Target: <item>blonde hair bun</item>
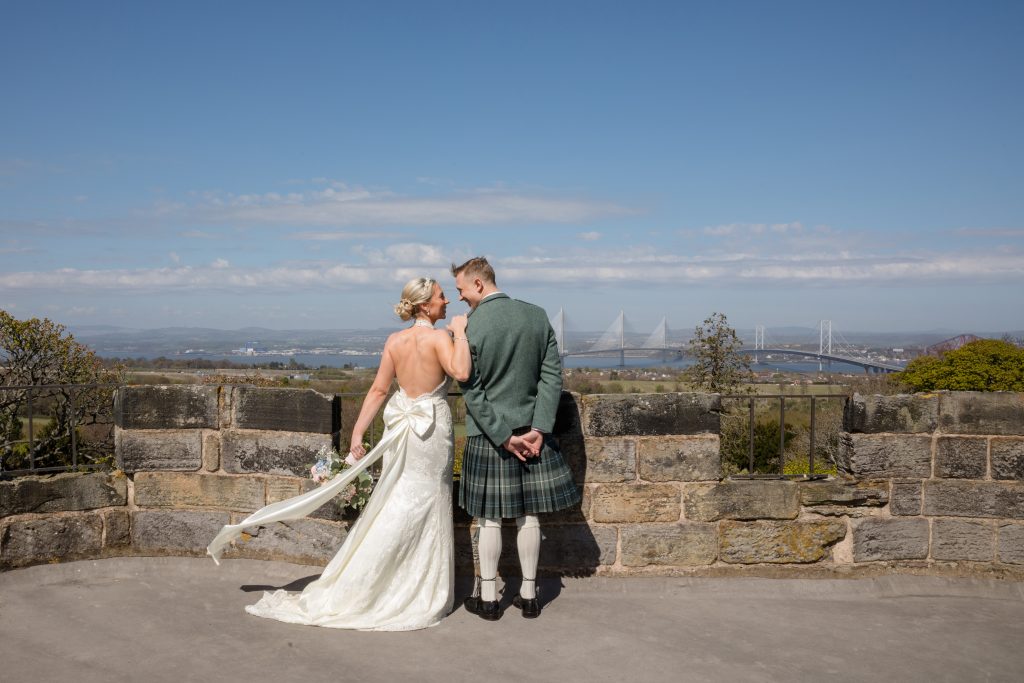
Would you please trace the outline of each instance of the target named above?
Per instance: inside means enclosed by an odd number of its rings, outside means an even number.
[[[409,281],[403,289],[399,303],[394,306],[394,310],[401,320],[406,321],[413,317],[418,311],[419,306],[430,301],[436,281],[430,278],[420,277]]]

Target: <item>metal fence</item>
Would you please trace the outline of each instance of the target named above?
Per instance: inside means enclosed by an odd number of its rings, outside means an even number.
[[[46,384],[42,385],[0,385],[0,476],[67,471],[107,467],[113,455],[113,394],[118,384]],[[89,436],[82,435],[82,429],[89,429]]]
[[[746,474],[731,474],[732,478],[785,478],[794,477],[808,479],[826,478],[827,474],[815,473],[818,431],[818,409],[822,402],[831,401],[839,401],[841,410],[848,398],[848,394],[797,395],[791,394],[729,394],[721,396],[724,402],[741,405],[746,404],[748,457]],[[787,475],[784,471],[786,460],[786,423],[787,402],[809,402],[809,418],[807,464],[807,473]],[[766,402],[778,402],[778,472],[756,472],[755,453],[755,432],[758,424],[756,406],[757,401]]]

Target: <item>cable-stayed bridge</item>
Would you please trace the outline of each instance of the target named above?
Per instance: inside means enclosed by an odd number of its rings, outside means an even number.
[[[627,333],[626,317],[623,310],[604,333],[595,341],[582,348],[568,350],[565,342],[566,316],[563,308],[550,320],[555,333],[560,355],[566,357],[619,355],[619,366],[624,366],[627,354],[636,355],[659,356],[663,362],[680,359],[686,352],[687,346],[680,344],[672,345],[669,341],[669,330],[666,316],[643,343],[636,343],[637,334]],[[756,363],[762,354],[768,356],[775,354],[798,356],[819,360],[819,370],[822,363],[838,362],[861,367],[867,372],[893,372],[903,370],[901,366],[870,358],[855,349],[838,334],[834,333],[831,320],[823,320],[818,323],[819,335],[817,351],[798,349],[766,342],[766,329],[762,324],[756,327],[753,347],[744,347],[741,351],[752,356]]]

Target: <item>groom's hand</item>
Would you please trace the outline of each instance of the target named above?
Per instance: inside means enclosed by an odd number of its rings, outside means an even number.
[[[527,458],[533,456],[529,448],[525,443],[523,437],[512,435],[501,447],[513,454],[520,460],[525,462]]]
[[[530,456],[535,457],[539,455],[543,446],[544,435],[540,432],[535,430],[532,430],[521,436],[525,446],[529,449]]]

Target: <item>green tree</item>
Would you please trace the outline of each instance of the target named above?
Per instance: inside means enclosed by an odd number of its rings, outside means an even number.
[[[19,320],[0,309],[0,449],[0,466],[5,470],[27,468],[31,460],[38,467],[65,465],[72,463],[71,442],[75,438],[81,464],[112,459],[112,383],[120,380],[117,371],[106,370],[91,350],[75,341],[63,326],[46,319]],[[27,443],[30,428],[33,443]]]
[[[728,325],[727,317],[721,313],[714,313],[695,329],[694,334],[689,343],[689,351],[694,359],[694,364],[686,370],[688,379],[694,386],[706,391],[721,393],[734,392],[742,384],[752,380],[749,357],[739,352],[743,345],[734,329]]]
[[[908,364],[905,370],[898,375],[899,380],[914,391],[958,390],[967,391],[1024,391],[1024,350],[1006,341],[991,339],[984,339],[969,343],[958,349],[945,353],[942,357],[924,356],[915,359]]]
[[[749,473],[780,473],[780,429],[778,420],[771,417],[763,421],[755,421],[754,430],[754,468],[750,471],[750,439],[749,422],[733,415],[732,419],[723,419],[721,426],[720,451],[724,474]],[[788,422],[784,427],[787,444],[797,434]]]

